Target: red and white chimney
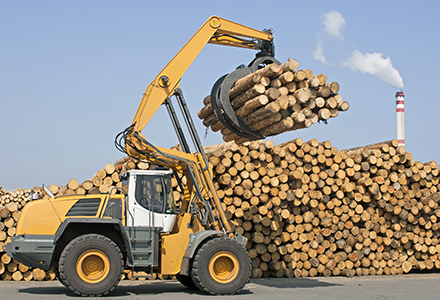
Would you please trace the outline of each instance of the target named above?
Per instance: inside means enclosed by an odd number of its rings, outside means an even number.
[[[396,98],[396,110],[397,130],[397,138],[399,145],[405,146],[405,138],[404,117],[404,93],[402,92],[397,92],[395,96]]]

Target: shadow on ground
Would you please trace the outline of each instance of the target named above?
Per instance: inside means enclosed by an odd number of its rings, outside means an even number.
[[[251,283],[258,285],[270,287],[281,288],[311,288],[320,287],[339,286],[343,286],[343,284],[338,284],[326,282],[324,280],[307,278],[265,278],[263,279],[251,279]]]
[[[126,297],[132,295],[146,295],[177,294],[183,294],[183,296],[209,296],[196,289],[190,289],[185,287],[175,280],[169,280],[165,281],[122,281],[112,292],[108,294],[108,297]],[[274,288],[291,288],[296,289],[322,287],[341,286],[344,284],[329,283],[322,279],[300,278],[265,278],[263,279],[254,279],[237,295],[252,295],[252,285]],[[69,297],[77,297],[77,295],[65,287],[58,283],[54,283],[46,285],[41,285],[23,288],[17,291],[23,295],[35,295],[44,296],[63,295]]]
[[[204,296],[209,296],[200,291],[201,290],[187,288],[174,280],[168,280],[166,281],[143,281],[123,282],[118,285],[112,292],[107,295],[107,297],[126,297],[132,295],[155,295],[175,293],[178,294],[183,294],[189,296],[195,295]],[[64,295],[70,297],[78,297],[76,294],[60,284],[60,286],[37,286],[20,289],[18,290],[20,294],[39,295]],[[246,287],[237,295],[243,295],[252,294]]]

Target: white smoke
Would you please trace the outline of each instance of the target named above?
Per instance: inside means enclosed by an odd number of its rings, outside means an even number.
[[[369,74],[373,75],[377,79],[384,82],[397,89],[403,89],[404,86],[403,81],[398,71],[392,65],[390,57],[384,58],[382,53],[368,53],[364,54],[355,49],[344,65],[354,71],[359,71],[365,74]]]
[[[317,47],[313,53],[313,58],[318,61],[324,64],[325,65],[327,65],[327,62],[324,54],[324,50],[322,41],[318,41]]]
[[[346,25],[346,21],[345,20],[339,12],[335,11],[332,10],[324,15],[323,17],[323,21],[322,21],[325,27],[325,31],[329,34],[329,36],[342,40],[344,39],[342,32],[342,28]]]
[[[359,71],[365,74],[369,74],[375,76],[375,78],[388,84],[394,88],[403,89],[404,86],[403,81],[397,69],[393,67],[390,57],[384,58],[383,53],[363,53],[356,49],[352,53],[341,65],[341,66],[349,68],[354,71]],[[329,38],[335,38],[343,42],[344,38],[342,31],[347,24],[345,20],[339,12],[332,10],[324,15],[322,19],[324,30]],[[324,43],[322,38],[318,38],[317,46],[313,54],[314,59],[326,65],[330,65],[328,62],[324,53]]]

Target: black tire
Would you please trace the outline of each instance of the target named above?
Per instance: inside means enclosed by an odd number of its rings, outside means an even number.
[[[197,289],[197,287],[190,276],[178,274],[177,273],[176,277],[179,282],[183,285],[190,289]]]
[[[119,248],[113,241],[104,236],[96,234],[85,234],[74,239],[65,247],[60,256],[58,272],[62,283],[75,293],[82,296],[99,296],[106,295],[117,286],[121,278],[123,270],[123,257]]]
[[[67,287],[66,283],[64,282],[59,273],[58,268],[54,268],[54,272],[56,277],[60,283]]]
[[[251,275],[251,261],[248,253],[244,247],[236,241],[226,236],[212,238],[202,245],[194,257],[191,273],[191,277],[195,285],[202,291],[209,294],[231,295],[241,291],[249,280]]]

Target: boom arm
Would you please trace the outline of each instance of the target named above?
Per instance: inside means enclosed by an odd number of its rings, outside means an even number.
[[[248,38],[270,42],[274,38],[271,34],[253,29],[212,15],[199,29],[195,34],[148,86],[133,121],[134,126],[134,131],[142,131],[163,102],[167,98],[173,95],[175,90],[178,86],[183,75],[207,43],[252,49],[257,49],[258,43],[254,40],[247,40],[242,38]]]
[[[147,159],[158,165],[164,166],[185,174],[188,180],[187,190],[184,194],[181,210],[187,211],[192,207],[196,207],[198,202],[193,199],[198,199],[206,209],[205,220],[209,221],[210,226],[218,230],[230,231],[230,226],[223,210],[212,179],[212,172],[210,168],[188,109],[179,86],[180,81],[183,75],[202,49],[208,43],[259,50],[264,54],[273,55],[273,46],[272,41],[273,37],[270,33],[253,29],[212,15],[148,86],[131,125],[115,139],[118,148],[133,157]],[[179,139],[185,152],[155,146],[148,142],[141,132],[162,104],[167,106]],[[196,148],[196,152],[191,154],[169,98],[174,95],[178,99],[181,110]],[[122,139],[125,145],[121,144]]]

